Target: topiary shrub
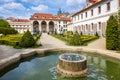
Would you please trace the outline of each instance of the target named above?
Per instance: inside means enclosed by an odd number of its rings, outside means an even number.
[[[110,16],[109,20],[107,22],[106,37],[106,48],[110,50],[116,50],[118,44],[117,43],[117,39],[118,41],[117,37],[118,33],[117,35],[118,24],[118,20],[114,17],[116,16],[111,15],[113,16]]]
[[[68,44],[71,45],[77,46],[82,44],[82,41],[78,32],[76,31],[73,35],[73,37],[69,38]]]
[[[24,47],[25,48],[34,46],[35,42],[34,38],[33,37],[29,31],[27,31],[23,36],[19,44],[20,47]]]
[[[80,45],[82,44],[82,41],[78,32],[76,31],[73,35],[74,41],[74,45],[77,45],[75,46]]]

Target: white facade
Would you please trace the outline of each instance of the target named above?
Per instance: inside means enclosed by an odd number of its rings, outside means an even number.
[[[90,6],[86,6],[86,8],[84,8],[84,9],[80,11],[75,13],[76,14],[73,14],[72,18],[72,22],[71,27],[74,29],[67,29],[69,30],[76,31],[76,30],[80,33],[87,35],[95,35],[96,33],[96,31],[99,35],[100,36],[105,36],[106,27],[106,23],[110,16],[111,15],[117,13],[119,6],[119,2],[120,0],[102,0],[98,2],[94,4],[93,4]],[[70,28],[69,26],[68,28]]]
[[[27,30],[31,31],[30,28],[31,27],[30,22],[11,22],[10,25],[13,29],[14,27],[16,31],[17,29],[18,33],[23,33],[27,31]]]

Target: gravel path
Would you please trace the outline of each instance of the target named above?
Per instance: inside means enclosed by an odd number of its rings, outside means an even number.
[[[40,48],[58,48],[61,47],[59,48],[64,47],[69,47],[64,44],[66,43],[62,41],[51,36],[45,33],[43,33],[41,37],[40,42],[42,43],[42,47]]]
[[[99,49],[106,50],[106,39],[104,38],[99,38],[101,39],[97,39],[97,40],[92,42],[88,44],[89,45],[85,47],[96,49]]]

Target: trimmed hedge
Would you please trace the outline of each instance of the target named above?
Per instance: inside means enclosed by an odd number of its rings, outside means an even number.
[[[80,35],[78,34],[79,36],[76,37],[79,38],[78,40],[76,40],[74,39],[75,37],[73,37],[73,35],[65,35],[65,36],[60,36],[59,34],[50,34],[52,36],[56,38],[57,38],[63,41],[67,42],[68,45],[74,45],[74,41],[79,42],[80,41],[81,43],[80,43],[81,45],[87,45],[88,42],[98,39],[99,37],[95,36]],[[75,43],[76,45],[77,43]],[[79,40],[79,39],[81,39]]]
[[[82,44],[82,41],[78,32],[76,31],[73,35],[73,37],[70,37],[68,43],[68,45],[72,45],[77,46]]]
[[[32,35],[28,30],[23,36],[19,44],[20,47],[22,47],[26,48],[31,47],[35,45],[35,41]]]
[[[17,41],[12,41],[4,40],[0,40],[0,44],[5,45],[3,44],[13,46],[18,46],[19,44],[19,42]]]
[[[118,29],[118,20],[114,17],[116,16],[111,15],[113,16],[110,16],[109,20],[107,22],[106,37],[106,48],[110,50],[116,50],[117,48],[118,43],[117,45],[118,38],[117,40],[118,33],[117,31]],[[119,43],[119,45],[120,45],[120,44]]]

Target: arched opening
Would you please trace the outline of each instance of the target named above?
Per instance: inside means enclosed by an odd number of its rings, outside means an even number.
[[[41,30],[42,32],[46,32],[47,30],[46,31],[47,27],[47,23],[44,21],[42,21],[41,24]]]
[[[49,32],[52,33],[54,32],[54,23],[55,22],[51,21],[49,23]]]
[[[39,34],[39,25],[38,21],[34,21],[33,24],[33,34]]]

